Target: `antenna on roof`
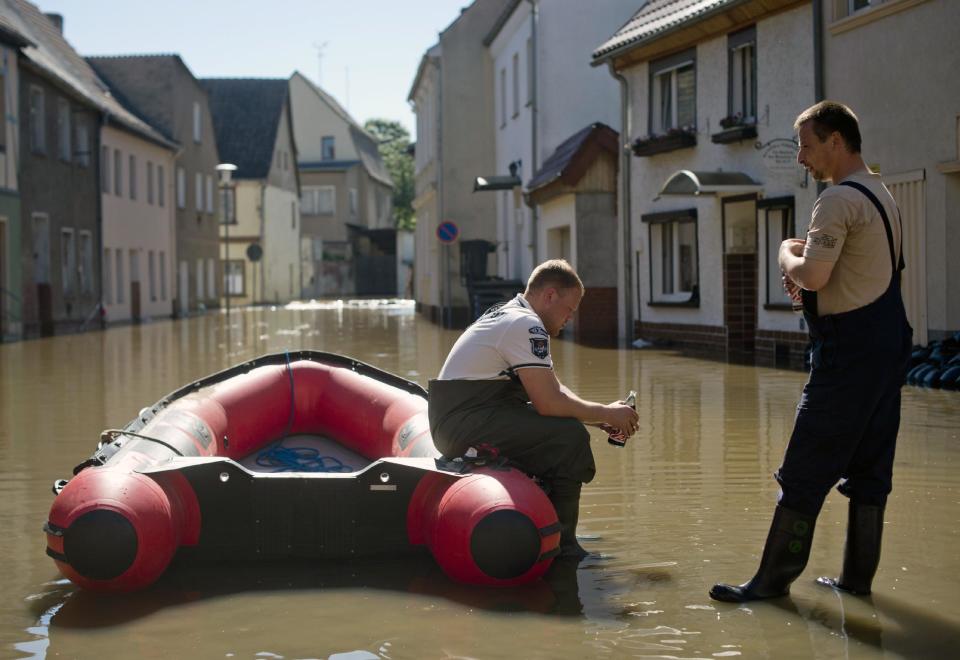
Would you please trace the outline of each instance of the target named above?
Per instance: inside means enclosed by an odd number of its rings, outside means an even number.
[[[329,42],[326,41],[322,43],[314,42],[313,47],[317,50],[318,66],[318,70],[317,85],[322,87],[322,64],[323,54]]]
[[[349,83],[349,67],[345,65],[345,106],[348,113],[350,112],[350,106]]]

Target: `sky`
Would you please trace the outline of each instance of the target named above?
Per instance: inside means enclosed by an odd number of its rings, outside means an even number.
[[[66,39],[83,56],[152,53],[178,53],[196,77],[287,77],[297,70],[316,82],[319,75],[322,88],[335,97],[359,123],[375,117],[400,121],[415,139],[415,117],[406,101],[422,55],[471,0],[117,0],[32,0],[43,12],[62,14]]]

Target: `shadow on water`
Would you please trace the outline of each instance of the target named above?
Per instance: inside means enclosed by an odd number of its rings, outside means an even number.
[[[151,588],[135,593],[102,593],[83,590],[64,580],[52,583],[53,588],[30,601],[29,606],[39,621],[48,618],[50,629],[93,629],[124,625],[166,609],[238,594],[270,591],[339,590],[355,589],[393,591],[444,599],[476,609],[494,612],[524,612],[554,616],[577,617],[582,615],[583,607],[579,594],[576,562],[556,560],[545,577],[530,584],[516,587],[483,587],[456,582],[447,577],[431,558],[423,555],[396,560],[355,560],[320,566],[306,561],[267,563],[260,562],[184,563],[174,564]]]

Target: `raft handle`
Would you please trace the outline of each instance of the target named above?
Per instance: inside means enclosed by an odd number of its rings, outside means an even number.
[[[43,530],[44,532],[53,536],[61,537],[64,535],[65,529],[47,521],[43,526]]]
[[[52,491],[55,496],[60,494],[69,482],[69,479],[59,479],[54,481],[52,488]]]
[[[541,528],[538,530],[541,537],[546,537],[561,532],[561,525],[559,521]]]

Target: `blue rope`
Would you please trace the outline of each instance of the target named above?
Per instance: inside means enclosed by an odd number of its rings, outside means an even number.
[[[257,455],[256,464],[262,467],[275,468],[273,472],[325,472],[336,473],[353,472],[352,468],[335,457],[321,455],[317,449],[309,447],[286,447],[279,444],[262,451]]]

